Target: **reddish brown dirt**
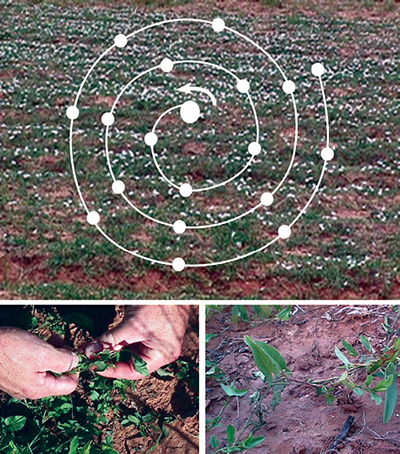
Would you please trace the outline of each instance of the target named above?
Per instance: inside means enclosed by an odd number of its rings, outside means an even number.
[[[237,388],[251,390],[245,397],[232,399],[222,416],[221,427],[214,428],[207,435],[207,452],[212,453],[209,438],[213,434],[226,443],[225,427],[230,423],[240,430],[251,412],[250,395],[262,386],[262,381],[253,375],[257,370],[248,347],[243,342],[244,334],[268,343],[278,349],[287,362],[294,379],[305,381],[309,378],[319,379],[341,375],[340,362],[334,353],[335,346],[341,347],[341,338],[346,340],[361,351],[359,336],[363,333],[377,351],[385,345],[386,336],[381,325],[386,314],[394,322],[396,314],[389,306],[301,306],[297,313],[287,322],[275,321],[256,322],[256,327],[246,323],[236,326],[230,321],[230,308],[207,322],[207,333],[223,333],[210,341],[207,348],[209,357],[219,361],[222,368],[236,384]],[[347,439],[331,454],[368,454],[400,452],[400,435],[399,426],[400,408],[399,404],[390,422],[384,426],[382,422],[383,404],[378,406],[367,396],[359,397],[343,389],[337,391],[337,401],[331,406],[326,405],[325,396],[317,396],[315,391],[307,385],[292,383],[284,390],[281,404],[272,412],[269,396],[264,401],[264,425],[255,432],[255,436],[266,436],[265,441],[259,446],[248,451],[254,454],[327,454],[330,445],[341,429],[349,415],[354,415],[355,421]],[[215,417],[221,409],[225,394],[215,380],[207,380],[207,420]],[[400,324],[397,319],[396,329],[400,329]]]

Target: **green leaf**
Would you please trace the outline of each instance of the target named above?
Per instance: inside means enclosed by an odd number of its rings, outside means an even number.
[[[362,388],[357,387],[353,389],[355,390],[354,391],[357,395],[362,396],[366,393],[365,392]]]
[[[228,425],[226,429],[227,438],[228,442],[229,443],[233,444],[235,440],[235,429],[232,425]]]
[[[400,338],[397,338],[394,343],[394,347],[395,349],[400,351]]]
[[[268,344],[258,341],[254,341],[250,336],[245,336],[244,341],[252,350],[254,360],[259,370],[263,373],[267,380],[270,385],[272,382],[272,375],[278,375],[284,370],[289,371],[288,367],[285,361],[278,351],[273,347]]]
[[[281,384],[277,384],[273,386],[273,396],[271,402],[272,411],[273,409],[274,411],[276,407],[281,403],[282,397],[281,395],[285,387],[285,385]]]
[[[389,377],[388,378],[383,380],[380,382],[373,388],[371,389],[375,392],[386,391],[388,387],[392,384],[394,377],[393,375],[389,375]]]
[[[68,454],[76,454],[79,446],[79,440],[78,436],[74,436],[76,437],[73,437],[70,443]]]
[[[351,356],[358,356],[358,352],[355,350],[353,346],[352,346],[344,340],[342,340],[342,345],[344,346]]]
[[[97,400],[100,396],[100,394],[95,390],[91,390],[90,395],[91,400],[93,401]]]
[[[98,372],[102,372],[109,368],[109,366],[106,362],[98,360],[99,361],[94,361],[92,364]]]
[[[227,395],[231,397],[234,396],[240,397],[248,393],[248,390],[241,390],[237,389],[232,385],[230,385],[228,386],[221,383],[220,384],[221,386]]]
[[[368,375],[366,381],[365,385],[368,387],[372,382],[374,378],[373,375]]]
[[[252,448],[260,444],[265,438],[264,436],[258,437],[253,437],[253,435],[251,433],[250,435],[245,441],[244,439],[243,446],[246,448]]]
[[[345,366],[347,370],[351,364],[347,357],[341,352],[337,346],[335,346],[335,353],[337,357],[341,360]]]
[[[278,318],[281,320],[285,321],[290,319],[292,311],[292,306],[288,306],[283,309],[277,314],[277,318]]]
[[[15,432],[21,430],[24,426],[26,422],[27,418],[24,416],[17,415],[19,416],[10,416],[4,419],[4,424],[7,431],[11,432]]]
[[[91,449],[92,442],[90,440],[82,449],[80,452],[80,454],[89,454]]]
[[[99,418],[99,422],[103,424],[108,424],[109,420],[110,419],[105,416],[105,415],[101,415]]]
[[[174,377],[174,374],[165,370],[161,368],[156,371],[156,373],[161,377]]]
[[[335,398],[331,393],[327,393],[326,396],[326,401],[329,406],[330,406],[334,403],[335,399]]]
[[[133,354],[135,355],[132,355],[132,360],[136,371],[145,377],[150,375],[150,373],[147,367],[147,363],[137,354]]]
[[[384,408],[383,415],[383,420],[384,424],[388,423],[393,415],[395,410],[398,398],[398,392],[396,371],[396,367],[394,363],[390,363],[386,369],[386,373],[388,377],[393,377],[392,382],[387,389],[385,396]]]
[[[377,404],[375,405],[380,405],[382,402],[382,397],[374,392],[375,391],[371,391],[370,393],[371,399]]]
[[[213,436],[212,434],[211,439],[211,444],[212,448],[218,448],[219,444],[219,441],[214,434]]]
[[[369,341],[364,335],[360,335],[360,340],[363,345],[369,352],[373,353],[374,351]]]
[[[273,307],[269,305],[252,305],[253,308],[256,316],[262,319],[267,319],[271,318],[273,311]]]
[[[247,309],[245,305],[234,305],[232,308],[232,320],[234,323],[238,323],[240,318],[244,321],[249,321]]]
[[[215,334],[206,334],[205,338],[206,342],[206,344],[213,338],[218,336]]]

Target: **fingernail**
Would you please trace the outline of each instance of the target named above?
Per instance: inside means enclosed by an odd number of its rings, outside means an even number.
[[[73,352],[71,352],[73,357],[72,365],[71,370],[76,368],[77,367],[79,363],[79,359],[78,355]]]

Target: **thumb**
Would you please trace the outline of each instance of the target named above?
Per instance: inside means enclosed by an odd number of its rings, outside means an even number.
[[[39,367],[39,372],[43,372],[50,371],[58,373],[63,373],[72,370],[78,366],[79,362],[79,358],[75,353],[63,348],[56,348],[49,345],[48,351],[46,351],[46,355],[42,357],[43,359],[42,363]]]
[[[126,319],[119,325],[113,329],[105,332],[95,340],[84,347],[84,352],[87,357],[91,358],[96,354],[106,349],[115,350],[119,350],[134,343],[143,341],[145,338],[142,333],[134,329],[131,323]]]

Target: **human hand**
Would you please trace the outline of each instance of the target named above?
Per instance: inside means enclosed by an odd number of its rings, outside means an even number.
[[[85,355],[91,358],[97,353],[107,349],[117,351],[125,347],[130,346],[131,351],[138,353],[146,363],[151,374],[162,366],[174,361],[178,358],[181,352],[183,340],[188,322],[190,306],[178,305],[130,305],[126,307],[124,320],[114,329],[104,333],[94,341],[84,347]],[[132,359],[128,363],[118,362],[115,368],[110,368],[97,374],[107,377],[134,380],[144,378],[141,374],[136,372]]]
[[[0,327],[0,389],[13,397],[20,399],[26,398],[31,399],[37,399],[49,396],[64,395],[72,393],[76,388],[78,381],[78,375],[63,375],[59,377],[54,376],[51,372],[60,373],[65,373],[77,367],[79,360],[77,355],[67,349],[55,347],[49,343],[42,340],[37,336],[18,328],[8,327]]]

